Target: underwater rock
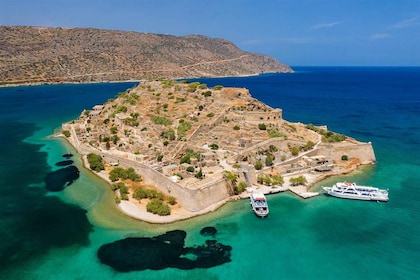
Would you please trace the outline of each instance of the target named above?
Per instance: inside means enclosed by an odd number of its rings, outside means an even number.
[[[73,157],[73,154],[69,153],[65,153],[67,154],[62,155],[62,157],[67,158],[67,159]]]
[[[170,267],[182,269],[207,268],[232,261],[230,258],[232,247],[221,244],[214,240],[207,240],[205,245],[190,247],[184,247],[185,242],[186,232],[181,230],[174,230],[159,236],[148,238],[144,237],[140,238],[128,238],[120,240],[101,246],[97,253],[98,257],[102,263],[110,266],[117,271],[124,272],[149,269],[156,270],[164,269]]]
[[[65,168],[64,168],[48,173],[44,179],[45,184],[48,191],[57,192],[57,191],[61,191],[66,187],[72,184],[75,180],[79,178],[80,174],[79,170],[74,166],[72,165]]]
[[[66,160],[58,162],[54,165],[59,166],[66,166],[71,165],[75,162],[72,160]]]
[[[214,227],[203,227],[205,228],[201,229],[200,234],[204,236],[213,236],[217,233],[217,229]]]

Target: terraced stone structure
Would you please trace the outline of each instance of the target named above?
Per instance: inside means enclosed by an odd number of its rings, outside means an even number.
[[[224,171],[228,170],[239,176],[237,182],[245,182],[248,186],[256,184],[257,173],[276,169],[280,172],[287,172],[291,164],[301,162],[304,155],[310,156],[319,155],[320,150],[335,160],[339,157],[334,151],[346,149],[347,156],[352,157],[352,150],[356,151],[361,161],[376,161],[371,145],[354,141],[342,141],[340,145],[347,148],[334,149],[334,144],[321,142],[321,135],[300,123],[291,123],[283,119],[281,109],[271,107],[253,98],[246,88],[225,88],[219,85],[211,88],[199,83],[176,82],[171,80],[143,81],[139,86],[119,94],[117,98],[83,112],[77,120],[64,124],[62,128],[71,132],[70,141],[83,155],[92,152],[101,154],[108,163],[114,162],[135,168],[147,182],[166,194],[175,196],[180,204],[190,211],[200,211],[216,203],[223,201],[232,195],[231,184],[226,180]],[[263,162],[262,170],[256,171],[254,167],[257,162]]]

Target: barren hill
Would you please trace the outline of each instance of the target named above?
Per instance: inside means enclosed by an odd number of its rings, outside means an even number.
[[[216,39],[198,35],[178,36],[120,31],[103,30],[88,28],[55,28],[8,26],[0,26],[0,84],[80,82],[101,81],[136,80],[162,77],[169,78],[251,75],[266,72],[292,72],[289,67],[268,56],[244,52],[228,41],[221,39]]]

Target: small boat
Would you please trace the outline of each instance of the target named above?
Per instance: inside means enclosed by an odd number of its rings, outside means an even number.
[[[323,190],[329,195],[336,197],[348,199],[364,200],[377,201],[381,201],[385,202],[389,200],[388,195],[388,191],[374,187],[368,186],[359,186],[355,183],[347,182],[338,182],[331,187],[323,187]]]
[[[269,209],[268,204],[266,198],[264,194],[259,192],[252,192],[250,198],[250,203],[252,207],[252,209],[257,216],[262,217],[262,218],[267,216],[269,212]]]

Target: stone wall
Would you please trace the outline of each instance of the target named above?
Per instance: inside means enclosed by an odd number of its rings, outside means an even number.
[[[170,195],[176,197],[178,203],[186,209],[192,212],[198,212],[218,202],[220,202],[229,197],[227,190],[225,179],[215,181],[195,189],[191,189],[181,186],[162,174],[143,164],[119,157],[118,158],[108,154],[104,154],[103,157],[108,162],[119,160],[120,165],[126,167],[133,167],[137,173],[141,175],[145,183],[154,185],[157,189],[167,195]]]
[[[330,143],[323,143],[318,146],[317,155],[323,155],[335,161],[341,161],[341,157],[344,155],[347,155],[349,159],[352,158],[359,158],[363,164],[371,163],[376,161],[376,159],[372,145],[370,142],[366,143],[362,143],[358,142],[357,143],[350,141],[344,141],[346,142],[328,144]]]

